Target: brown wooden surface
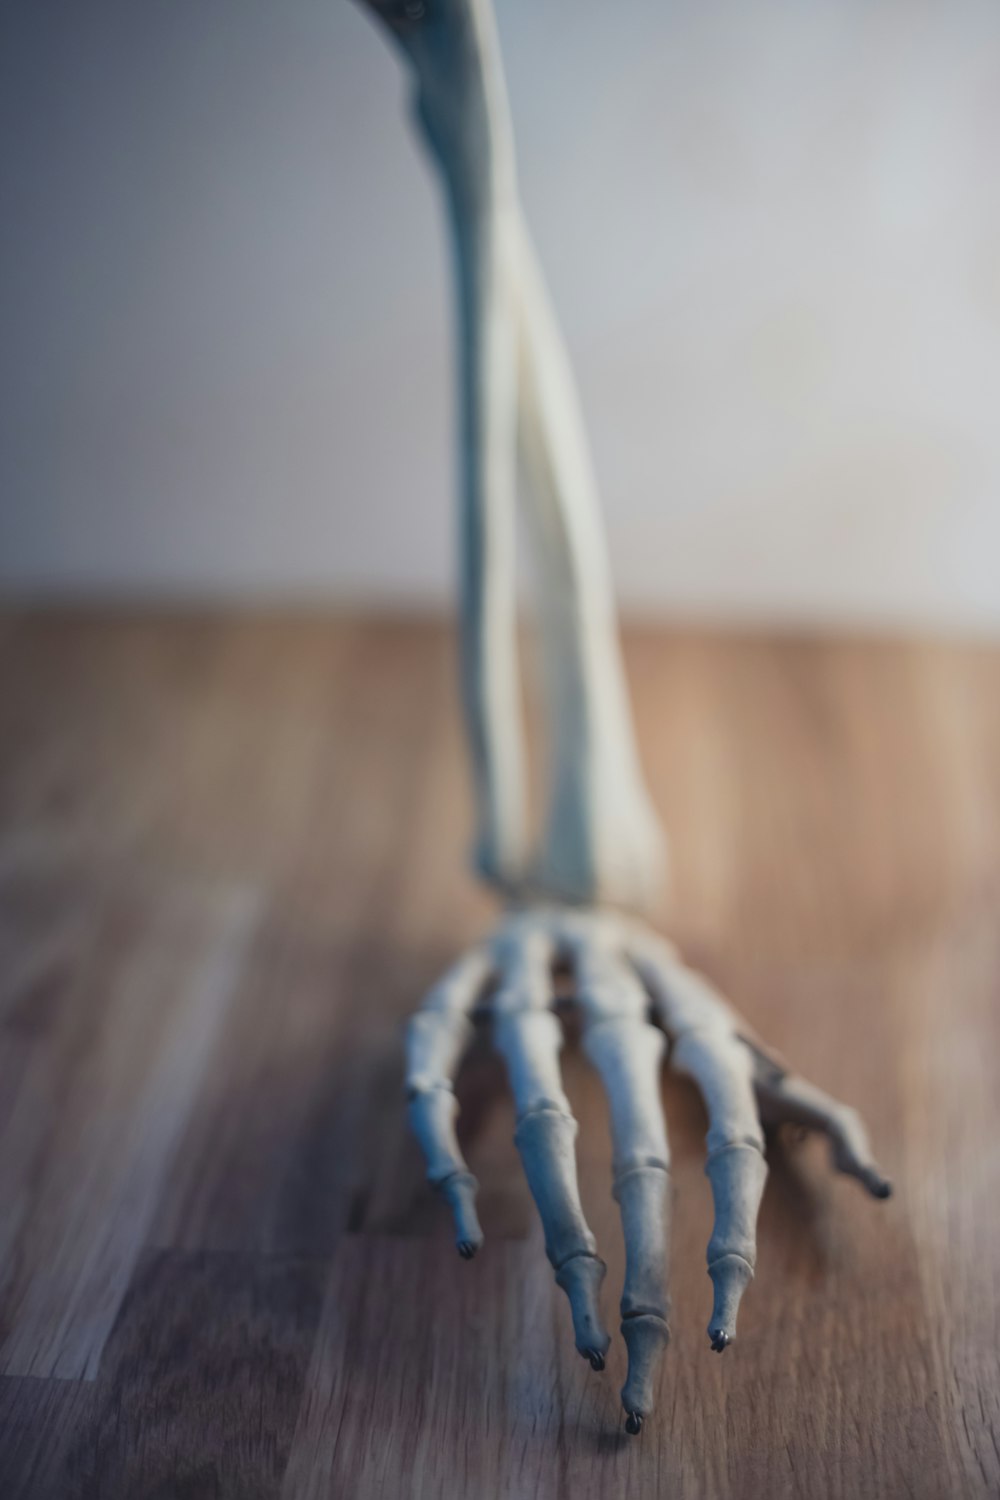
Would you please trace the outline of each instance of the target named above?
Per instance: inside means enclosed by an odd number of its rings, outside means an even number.
[[[720,1360],[707,1349],[709,1192],[701,1169],[704,1116],[691,1088],[670,1079],[664,1090],[674,1158],[673,1341],[662,1371],[659,1412],[636,1442],[622,1433],[620,1346],[601,1377],[577,1357],[513,1149],[511,1104],[483,1036],[460,1082],[466,1150],[481,1182],[486,1249],[471,1266],[455,1257],[445,1212],[427,1191],[402,1111],[400,1025],[440,966],[491,920],[491,904],[465,874],[468,804],[448,631],[433,624],[283,617],[65,615],[0,620],[0,1497],[441,1497],[966,1496],[1000,1493],[1000,651],[971,646],[633,631],[627,645],[645,761],[673,843],[674,888],[660,921],[796,1066],[864,1111],[897,1195],[883,1207],[830,1175],[817,1142],[777,1153],[761,1216],[758,1276],[745,1301],[738,1344]],[[565,1077],[578,1118],[583,1200],[610,1266],[605,1301],[611,1317],[623,1270],[604,1101],[585,1063],[569,1051]]]

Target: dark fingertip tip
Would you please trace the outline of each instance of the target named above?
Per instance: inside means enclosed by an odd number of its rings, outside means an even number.
[[[458,1243],[458,1254],[465,1260],[469,1260],[473,1259],[477,1251],[478,1247],[475,1243],[464,1241]]]
[[[634,1437],[641,1433],[643,1422],[643,1416],[639,1413],[634,1411],[628,1413],[626,1423],[626,1432]]]
[[[723,1353],[731,1341],[729,1335],[721,1329],[710,1330],[709,1335],[712,1350],[717,1353]]]
[[[892,1197],[893,1193],[893,1184],[888,1180],[882,1179],[874,1186],[872,1190],[875,1197],[882,1200],[886,1200]]]
[[[602,1372],[605,1368],[605,1360],[603,1354],[596,1350],[592,1349],[587,1349],[584,1353],[590,1364],[592,1369],[596,1372]]]

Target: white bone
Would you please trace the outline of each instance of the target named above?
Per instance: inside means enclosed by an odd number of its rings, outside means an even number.
[[[791,1124],[825,1133],[830,1143],[832,1161],[838,1171],[856,1177],[874,1198],[888,1198],[892,1191],[891,1184],[884,1176],[875,1161],[866,1127],[858,1112],[842,1104],[803,1078],[790,1073],[754,1043],[748,1043],[754,1060],[754,1075],[761,1120],[767,1125]]]
[[[479,873],[503,889],[516,889],[523,880],[526,852],[523,757],[517,665],[514,524],[516,480],[516,302],[517,214],[513,144],[492,9],[484,0],[434,0],[428,5],[407,0],[369,0],[370,7],[389,28],[414,71],[416,116],[443,179],[453,240],[458,312],[461,484],[459,518],[460,641],[462,698],[472,766],[477,824],[474,858]]]
[[[456,253],[461,353],[462,431],[461,576],[463,691],[477,805],[479,870],[507,890],[523,888],[564,899],[645,905],[656,893],[663,865],[662,837],[639,766],[617,636],[607,554],[594,479],[573,377],[518,203],[512,134],[495,24],[488,0],[438,0],[409,4],[374,4],[401,43],[416,73],[418,116],[446,187]],[[543,657],[550,717],[550,805],[537,855],[529,870],[524,859],[523,759],[518,708],[513,550],[514,434],[517,417],[528,482],[525,496],[530,532],[536,544],[542,615]]]
[[[407,1066],[406,1083],[411,1126],[425,1154],[429,1181],[441,1192],[453,1211],[458,1249],[463,1258],[471,1259],[483,1242],[475,1204],[478,1185],[461,1152],[455,1130],[457,1103],[452,1089],[455,1072],[473,1034],[469,1015],[490,977],[492,960],[488,948],[477,948],[460,959],[429,993],[421,1010],[410,1021],[407,1034]]]
[[[546,1254],[571,1305],[577,1348],[596,1370],[602,1368],[610,1341],[600,1316],[599,1295],[606,1268],[596,1252],[596,1243],[584,1217],[579,1194],[575,1153],[576,1124],[562,1087],[558,1059],[562,1044],[562,1027],[551,1009],[553,937],[539,922],[514,923],[496,939],[497,954],[501,969],[501,981],[495,996],[494,1040],[507,1065],[517,1112],[515,1140],[543,1226]]]
[[[629,1353],[628,1377],[620,1395],[631,1433],[637,1433],[653,1405],[653,1383],[659,1361],[669,1339],[669,1303],[666,1290],[669,1150],[660,1094],[660,1070],[665,1037],[646,1020],[648,1000],[631,968],[612,949],[593,942],[578,941],[573,950],[578,1001],[584,1013],[583,1047],[600,1074],[608,1096],[614,1149],[614,1193],[620,1206],[626,1252],[626,1272],[621,1304],[621,1331]]]
[[[714,1286],[713,1310],[708,1330],[713,1349],[721,1353],[735,1339],[738,1308],[756,1265],[756,1222],[767,1173],[763,1137],[754,1089],[755,1073],[753,1056],[739,1035],[739,1017],[703,977],[685,966],[671,945],[640,928],[632,926],[630,955],[644,978],[672,1044],[670,1063],[674,1070],[692,1077],[702,1094],[709,1117],[706,1166],[715,1205],[715,1222],[707,1253],[709,1274]]]
[[[696,1082],[705,1101],[710,1124],[706,1142],[708,1152],[705,1169],[711,1185],[715,1207],[715,1221],[707,1252],[708,1270],[714,1286],[714,1304],[708,1330],[713,1349],[721,1353],[735,1337],[737,1312],[756,1265],[756,1221],[767,1173],[763,1141],[752,1083],[752,1064],[747,1050],[735,1035],[708,1024],[705,1028],[686,1031],[676,1043],[670,1060],[676,1071],[687,1074]]]
[[[533,542],[550,738],[549,810],[531,883],[542,891],[575,900],[606,900],[642,908],[654,899],[663,876],[665,844],[640,768],[617,633],[612,586],[598,493],[571,366],[526,226],[520,217],[518,273],[519,441],[527,480],[525,514]]]

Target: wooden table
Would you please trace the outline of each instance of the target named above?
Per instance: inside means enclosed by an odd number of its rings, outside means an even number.
[[[512,1145],[512,1106],[484,1035],[460,1084],[466,1150],[481,1181],[486,1248],[471,1266],[455,1257],[446,1213],[426,1188],[401,1106],[401,1023],[439,968],[491,920],[491,904],[464,873],[469,815],[449,631],[432,622],[324,616],[6,615],[0,650],[0,1496],[14,1497],[443,1497],[738,1496],[972,1496],[1000,1493],[1000,651],[969,645],[640,631],[626,643],[646,765],[673,842],[674,894],[659,919],[796,1066],[864,1111],[897,1196],[882,1206],[830,1174],[817,1141],[777,1151],[761,1217],[757,1280],[745,1299],[738,1344],[720,1360],[707,1348],[709,1189],[702,1172],[703,1112],[690,1086],[671,1079],[664,1088],[674,1160],[673,1343],[663,1366],[659,1410],[637,1441],[622,1432],[620,1339],[602,1377],[577,1357]],[[564,1071],[577,1117],[584,1204],[610,1266],[605,1302],[611,1316],[623,1273],[604,1100],[586,1064],[570,1049]]]

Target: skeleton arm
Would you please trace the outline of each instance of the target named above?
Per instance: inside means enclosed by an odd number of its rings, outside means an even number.
[[[578,1350],[599,1371],[609,1344],[598,1302],[605,1269],[581,1209],[574,1151],[575,1124],[559,1076],[562,1030],[554,1010],[554,971],[568,968],[583,1022],[583,1044],[608,1093],[614,1145],[613,1175],[627,1253],[620,1326],[630,1356],[622,1401],[633,1434],[653,1407],[656,1369],[669,1335],[666,1282],[669,1151],[658,1083],[666,1036],[670,1066],[694,1079],[708,1114],[706,1169],[716,1209],[707,1262],[714,1293],[708,1338],[720,1354],[734,1340],[739,1303],[755,1271],[757,1215],[766,1177],[763,1126],[792,1122],[827,1134],[835,1166],[859,1179],[874,1197],[889,1196],[858,1115],[789,1072],[752,1039],[737,1013],[661,939],[641,925],[595,907],[545,903],[643,902],[655,886],[661,840],[639,768],[615,628],[612,593],[596,491],[571,372],[518,205],[512,140],[495,30],[487,0],[368,0],[397,37],[415,70],[419,118],[445,180],[454,233],[462,348],[463,454],[461,580],[464,701],[477,798],[480,868],[495,884],[536,902],[506,916],[492,938],[457,964],[431,994],[409,1028],[407,1081],[412,1124],[427,1157],[429,1177],[453,1208],[459,1252],[469,1259],[483,1242],[475,1207],[476,1184],[458,1147],[452,1080],[470,1031],[469,1014],[479,1004],[493,1015],[494,1041],[505,1059],[517,1110],[516,1143],[543,1227],[547,1255],[569,1300]],[[529,527],[537,551],[547,698],[552,720],[550,809],[534,868],[525,863],[512,532],[515,434],[519,438],[528,479]]]

